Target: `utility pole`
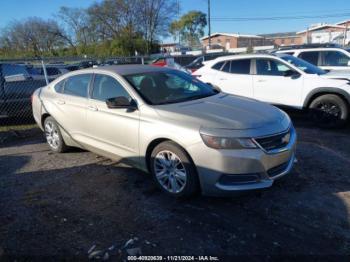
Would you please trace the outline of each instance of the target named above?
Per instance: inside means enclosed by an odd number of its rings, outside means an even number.
[[[211,27],[210,12],[210,0],[208,0],[208,38],[209,36],[208,40],[208,44],[210,50],[211,44]]]
[[[179,20],[180,16],[180,5],[179,0],[177,0],[177,20]],[[179,47],[180,49],[181,41],[181,34],[179,30],[178,35],[178,41]]]
[[[348,23],[346,23],[343,37],[343,46],[347,45],[346,44],[347,36],[348,27]]]

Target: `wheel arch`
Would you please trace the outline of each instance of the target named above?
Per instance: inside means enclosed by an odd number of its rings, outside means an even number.
[[[307,109],[310,105],[313,100],[320,96],[328,94],[338,95],[340,97],[346,102],[349,107],[350,103],[350,94],[348,93],[344,90],[338,88],[320,87],[322,88],[318,88],[309,93],[304,101],[303,106],[303,108]]]
[[[46,113],[44,113],[41,117],[41,124],[44,129],[44,123],[47,117],[52,116],[50,114]]]

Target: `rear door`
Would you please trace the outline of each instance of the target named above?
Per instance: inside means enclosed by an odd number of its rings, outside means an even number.
[[[253,78],[254,84],[254,98],[258,100],[278,105],[284,105],[296,107],[301,107],[301,97],[303,86],[303,75],[295,76],[284,76],[285,72],[289,70],[294,70],[284,63],[278,60],[273,59],[269,58],[259,58],[254,61],[255,69],[255,74]]]
[[[55,105],[55,112],[50,112],[63,129],[75,140],[84,144],[86,143],[87,139],[87,133],[86,110],[88,103],[88,92],[92,77],[92,74],[88,74],[80,74],[69,77],[64,81],[63,87],[61,87],[61,82],[55,86],[56,91],[60,88],[62,93],[57,93],[53,101]]]
[[[224,92],[237,95],[249,97],[254,97],[253,90],[253,77],[251,73],[251,59],[238,59],[236,60],[229,60],[225,62],[225,63],[216,75],[214,83]]]
[[[139,151],[138,147],[139,139],[138,135],[139,127],[139,110],[132,110],[123,108],[117,109],[111,109],[107,107],[106,102],[107,99],[123,96],[130,100],[131,96],[122,85],[121,80],[110,75],[102,74],[95,74],[91,96],[87,109],[88,131],[91,142],[90,143],[94,148],[99,150],[126,158],[130,161],[138,161]]]

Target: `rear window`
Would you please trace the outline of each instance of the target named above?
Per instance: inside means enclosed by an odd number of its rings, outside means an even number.
[[[240,60],[233,60],[231,61],[231,65],[230,72],[234,74],[250,74],[250,68],[251,60],[249,59],[244,59]]]
[[[211,67],[213,68],[211,69],[220,70],[225,62],[219,62],[217,63]]]
[[[54,86],[55,91],[59,93],[62,93],[63,92],[63,88],[64,86],[65,80],[63,80],[59,82]]]
[[[16,75],[22,74],[24,75],[28,75],[28,72],[25,66],[23,65],[17,65],[3,64],[2,67],[2,73],[4,77]]]
[[[64,93],[68,95],[70,95],[82,97],[87,97],[88,93],[88,89],[91,78],[91,74],[80,74],[82,75],[77,75],[67,78],[64,85]]]

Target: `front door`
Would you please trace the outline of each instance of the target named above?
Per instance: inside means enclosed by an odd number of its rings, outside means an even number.
[[[254,98],[258,100],[278,105],[283,105],[295,107],[299,107],[302,106],[301,101],[302,90],[303,84],[303,76],[299,74],[293,69],[287,65],[280,61],[268,58],[255,59],[256,69],[256,73],[253,78],[254,84]],[[291,71],[294,71],[294,75],[291,74]],[[285,72],[289,71],[288,74]]]

